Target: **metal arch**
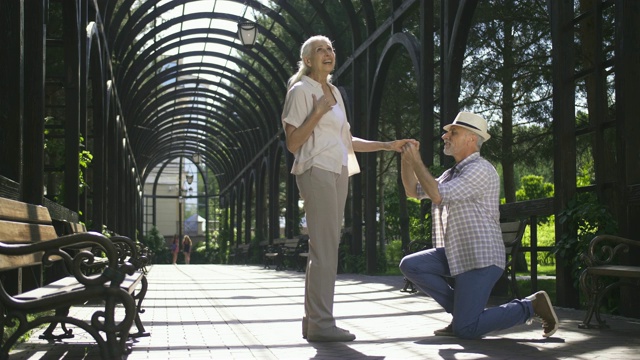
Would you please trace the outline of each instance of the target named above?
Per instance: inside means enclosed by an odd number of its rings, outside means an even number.
[[[301,44],[303,40],[301,34],[297,28],[291,28],[288,23],[279,13],[272,9],[266,6],[259,1],[255,0],[248,0],[244,1],[240,0],[231,0],[237,2],[241,2],[246,5],[249,6],[263,14],[267,17],[271,19],[281,27],[287,33],[295,40]],[[297,21],[299,21],[297,14],[293,14],[286,10],[290,8],[285,0],[284,3],[288,6],[282,6],[283,1],[275,1],[281,8],[285,10]],[[308,28],[308,23],[307,25],[303,20],[302,24],[298,24],[304,29]]]
[[[207,79],[203,79],[195,80],[186,78],[182,80],[173,82],[163,87],[158,86],[156,81],[160,83],[164,81],[168,82],[174,79],[172,70],[166,70],[165,72],[158,74],[153,82],[150,81],[145,84],[132,95],[129,102],[134,108],[128,107],[129,114],[134,118],[138,118],[140,113],[136,108],[153,106],[155,101],[149,95],[155,92],[162,93],[165,88],[178,88],[178,84],[213,84],[219,87],[224,87],[218,83],[213,83]],[[193,74],[207,74],[229,80],[230,82],[235,84],[242,90],[246,91],[248,95],[258,98],[257,102],[264,114],[274,117],[278,117],[278,110],[274,107],[274,102],[280,99],[274,98],[275,94],[271,94],[273,102],[269,102],[262,96],[262,92],[254,82],[238,81],[241,77],[223,71],[219,72],[211,70],[209,68],[218,70],[218,66],[210,66],[203,69],[195,70],[183,70],[192,67],[188,65],[180,66],[182,76]],[[208,89],[195,87],[195,88],[188,87],[186,89],[195,94],[204,93],[208,92]],[[147,98],[150,100],[145,102],[139,97]]]
[[[444,19],[442,39],[442,46],[444,50],[442,85],[441,116],[441,127],[452,121],[459,110],[458,102],[462,72],[462,64],[466,47],[469,32],[472,25],[472,20],[477,4],[477,0],[462,0],[458,3],[454,2],[443,2],[444,10]],[[451,24],[450,17],[455,10],[455,16]]]
[[[223,45],[240,50],[244,50],[241,46],[234,42],[218,38],[202,37],[192,37],[177,42],[169,43],[173,40],[182,36],[199,35],[223,35],[228,36],[232,33],[222,30],[212,29],[196,28],[177,33],[157,41],[151,46],[138,53],[133,49],[126,54],[121,64],[146,63],[147,67],[149,61],[155,59],[155,53],[163,53],[167,50],[190,43],[210,43]],[[272,53],[268,51],[260,43],[254,46],[257,52],[247,52],[246,54],[252,59],[258,61],[267,72],[271,74],[274,80],[279,79],[285,83],[288,78],[288,74],[282,68],[278,68],[279,64],[278,59],[274,57]],[[117,79],[119,80],[126,81],[129,72],[137,73],[128,66]],[[237,62],[243,59],[226,56],[215,56],[230,61]],[[248,70],[252,70],[252,66],[243,67]],[[171,47],[168,46],[164,47],[165,44],[171,44]],[[214,53],[216,54],[225,55],[221,53]],[[269,60],[269,64],[264,60]],[[242,64],[246,64],[243,60]]]
[[[193,79],[186,79],[186,78],[179,81],[172,82],[163,87],[158,83],[150,81],[142,85],[142,87],[129,96],[130,98],[125,107],[128,113],[136,113],[135,109],[142,99],[139,97],[148,97],[149,93],[154,91],[158,92],[166,88],[177,88],[176,84],[179,83],[185,84],[192,83],[210,83],[220,87],[217,83],[211,83],[210,80],[201,78],[197,80]],[[234,77],[224,71],[219,73],[215,73],[215,76],[219,76],[227,78],[232,82],[240,86],[247,87],[247,85],[238,78]],[[272,110],[273,108],[272,104],[271,106],[264,100],[260,100],[263,105],[265,112],[271,107]],[[165,78],[168,83],[176,78],[172,76],[168,76]],[[173,74],[168,69],[165,74]],[[161,76],[156,77],[156,81],[162,78]],[[173,58],[168,58],[167,61],[173,60]],[[206,68],[201,72],[207,72]],[[247,92],[251,93],[253,92],[249,91]],[[254,95],[260,95],[260,93]]]
[[[397,33],[392,35],[385,45],[380,55],[380,59],[372,83],[372,91],[370,101],[371,106],[370,111],[370,117],[371,125],[369,129],[371,133],[366,135],[372,138],[378,127],[381,99],[383,92],[384,84],[391,63],[396,52],[402,47],[406,49],[411,59],[415,73],[416,79],[421,79],[420,54],[420,44],[418,40],[414,35],[406,33]],[[421,101],[419,106],[424,106]],[[417,86],[421,86],[420,81]]]
[[[119,26],[118,24],[122,24],[126,15],[130,15],[129,19],[139,23],[146,16],[150,16],[155,20],[152,14],[164,12],[158,9],[148,14],[146,11],[156,4],[148,0],[139,8],[133,14],[129,14],[124,10],[115,15],[113,22],[117,25],[109,28],[114,30],[109,35],[108,39],[116,45],[118,35],[124,33],[129,33],[138,34],[125,26]],[[293,38],[301,42],[299,30],[290,28],[284,18],[275,11],[267,7],[258,1],[254,0],[228,0],[249,6],[263,14],[276,23]],[[296,62],[294,58],[289,58],[290,50],[267,29],[257,24],[261,34],[265,36],[277,46],[285,57],[290,61]],[[170,6],[166,5],[170,8],[191,2],[196,0],[171,0],[170,4],[176,6]],[[231,21],[238,22],[244,19],[231,14],[223,14]],[[127,0],[124,5],[119,8],[123,9],[131,9],[135,0]],[[296,16],[292,15],[298,22],[299,20]],[[289,6],[280,6],[285,9]],[[135,16],[140,13],[142,16]],[[119,29],[117,34],[115,29]],[[134,43],[129,41],[128,44]],[[211,13],[203,13],[211,15]]]
[[[259,116],[256,109],[239,106],[231,101],[231,97],[225,96],[219,92],[212,91],[208,92],[202,92],[198,94],[198,98],[191,102],[183,99],[183,96],[189,96],[192,92],[181,88],[176,94],[164,94],[156,98],[154,103],[161,104],[155,108],[150,105],[141,111],[137,116],[143,119],[148,119],[152,117],[152,113],[162,113],[171,107],[186,104],[198,105],[207,108],[214,108],[221,112],[223,112],[229,116],[236,114],[242,119],[246,118],[250,118],[254,116]],[[141,127],[144,124],[139,122],[133,126]]]
[[[202,142],[206,140],[205,138],[196,139],[193,135],[194,130],[199,130],[207,133],[211,136],[220,139],[220,138],[229,139],[221,144],[228,144],[227,147],[234,147],[238,145],[246,144],[247,136],[235,136],[231,137],[230,135],[243,133],[243,130],[239,130],[231,132],[229,131],[229,126],[224,126],[224,124],[219,123],[205,124],[201,122],[196,124],[195,122],[189,123],[185,123],[180,127],[185,129],[188,136],[194,139],[193,142]],[[175,139],[180,134],[171,129],[176,129],[178,125],[172,127],[170,126],[164,129],[163,133],[169,133],[158,137],[154,137],[148,141],[153,145],[153,149],[158,146],[157,141],[162,139],[166,136]],[[155,152],[150,151],[149,147],[146,147],[140,150],[142,155]],[[214,129],[213,124],[220,128],[217,133],[213,131]],[[216,148],[221,149],[222,147],[218,141]],[[247,153],[245,150],[243,153]]]
[[[189,158],[185,152],[182,148],[181,150],[168,153],[162,155],[156,158],[149,168],[144,171],[145,178],[149,176],[154,169],[165,160],[170,160],[175,159],[180,157]],[[217,181],[221,181],[222,176],[218,174],[214,173],[215,178],[216,177]],[[215,171],[225,171],[224,169],[220,169],[216,168]]]
[[[297,31],[290,31],[288,32],[293,38],[297,43],[301,45],[305,40],[303,34],[307,34],[309,36],[313,35],[313,30],[305,19],[294,7],[289,4],[288,0],[278,0],[274,2],[279,6],[279,7],[287,12],[296,22],[299,29],[303,29],[303,32]],[[290,63],[295,66],[297,59]],[[291,49],[288,50],[291,51]]]
[[[242,128],[238,126],[231,126],[236,124],[234,121],[230,124],[232,125],[226,124],[225,129],[234,130],[231,132],[236,133],[242,132]],[[158,132],[153,125],[151,127],[143,126],[136,125],[141,133],[145,131],[151,131]],[[215,107],[215,109],[219,109],[219,112],[226,114],[228,118],[233,116],[233,114],[229,109],[222,107]],[[212,129],[211,124],[202,131],[206,132],[210,132]],[[216,121],[216,125],[221,125],[219,126],[225,125],[220,121]],[[179,106],[184,102],[180,102],[175,104],[175,106]],[[217,113],[214,113],[216,119],[218,118]],[[183,103],[189,103],[187,100]]]
[[[173,121],[169,126],[165,126],[160,136],[150,137],[145,143],[141,145],[140,151],[144,153],[154,153],[161,150],[159,142],[167,138],[172,142],[170,145],[179,141],[183,142],[192,138],[194,142],[202,142],[207,140],[204,136],[204,134],[217,137],[221,140],[228,140],[223,145],[236,143],[240,145],[248,146],[252,142],[258,142],[246,134],[246,132],[241,134],[244,136],[229,136],[239,134],[243,131],[229,132],[227,127],[219,126],[223,131],[218,130],[218,133],[225,135],[216,135],[216,133],[209,130],[215,130],[210,124],[206,124],[183,121],[177,120]],[[242,154],[253,154],[254,152],[243,151]],[[215,147],[221,148],[223,147],[219,144]],[[185,141],[179,136],[185,136]],[[200,132],[203,134],[197,135],[196,132]]]
[[[208,140],[200,142],[194,141],[182,142],[179,147],[175,145],[175,138],[181,134],[171,135],[166,140],[162,139],[163,143],[157,145],[163,147],[164,151],[158,151],[157,154],[170,153],[174,151],[187,151],[192,148],[194,153],[201,150],[201,144],[208,146],[207,151],[203,153],[210,155],[209,161],[212,162],[211,167],[214,168],[223,168],[228,172],[227,177],[231,177],[235,176],[236,170],[242,166],[248,159],[241,156],[243,154],[237,155],[237,147],[231,146],[222,146],[217,142],[214,143],[213,140]],[[224,133],[220,133],[217,138],[221,137]],[[230,156],[235,153],[236,153],[236,156]],[[145,167],[148,168],[149,164]]]
[[[242,226],[244,209],[242,206],[242,200],[245,196],[245,189],[246,177],[244,177],[235,185],[236,198],[235,196],[236,202],[235,206],[236,208],[236,231],[238,243],[245,243],[240,241],[243,239],[243,232],[244,230]]]
[[[270,159],[268,151],[267,153],[263,154],[261,161],[256,163],[257,179],[255,200],[256,198],[256,209],[264,209],[267,204],[271,201],[278,201],[274,198],[268,198],[269,192],[267,185],[271,183],[268,182],[269,176],[269,169]],[[260,234],[263,240],[267,240],[272,238],[270,235],[270,225],[266,214],[271,213],[268,211],[264,212],[260,211],[256,211],[256,234]]]
[[[146,10],[145,12],[142,8],[139,13],[131,15],[129,19],[127,19],[127,23],[122,26],[122,29],[134,29],[136,24],[140,25],[141,22],[145,22],[143,21],[144,16],[156,16],[160,11],[153,13],[149,14],[145,14]],[[124,12],[117,13],[112,18],[111,13],[104,18],[109,20],[110,23],[123,23],[124,19]],[[255,7],[260,9],[260,11],[264,13],[266,8],[261,4],[257,2],[251,2]],[[291,52],[290,50],[285,47],[279,47],[286,58]],[[273,10],[269,9],[270,13],[270,18],[274,19],[274,21],[279,22],[275,18]],[[108,38],[115,40],[112,42],[117,45],[121,45],[120,44],[113,35]],[[298,33],[294,31],[288,31],[292,37],[296,38]],[[273,122],[265,121],[265,125],[269,128],[273,126]],[[180,1],[178,2],[174,2],[173,6],[178,6],[176,5],[186,3],[189,1]],[[285,31],[287,31],[287,27],[281,20],[280,24]],[[134,31],[124,31],[131,35],[139,33]],[[122,67],[118,70],[120,75],[125,71],[124,67]],[[290,62],[295,63],[294,57],[290,57]],[[301,18],[295,15],[291,15],[296,19],[300,20]],[[129,123],[133,119],[128,117],[126,119]],[[185,17],[178,17],[180,21],[185,19]],[[206,17],[211,19],[211,14],[207,14]],[[278,104],[278,102],[270,102],[273,107],[273,104]],[[113,29],[118,28],[118,25],[110,28]],[[153,4],[149,4],[148,6],[149,10]],[[119,36],[127,35],[121,32]],[[158,29],[156,27],[154,30],[157,34]],[[281,66],[275,67],[280,71]],[[268,69],[272,67],[266,66],[264,68]],[[275,100],[273,94],[271,99]],[[263,31],[263,35],[268,33]],[[130,115],[130,113],[125,112],[125,114]],[[240,111],[236,110],[238,113],[242,113]],[[277,40],[273,42],[277,44]],[[198,17],[196,14],[194,18]],[[110,34],[114,34],[112,31]],[[118,46],[114,47],[118,49]],[[124,81],[123,84],[127,84]],[[138,117],[132,117],[136,119]],[[233,82],[237,80],[232,80]],[[120,20],[117,18],[120,17]],[[285,8],[288,6],[284,6]]]
[[[229,129],[231,133],[242,132],[248,129],[242,128],[240,123],[232,122],[226,123],[222,120],[233,117],[234,113],[230,111],[226,108],[209,104],[203,101],[197,100],[191,101],[185,100],[172,104],[173,106],[167,106],[166,109],[160,109],[158,113],[163,114],[172,112],[175,105],[177,107],[189,105],[202,105],[202,107],[194,107],[200,112],[206,112],[205,115],[211,116],[215,121],[200,120],[192,121],[197,124],[207,124],[202,131],[206,133],[210,129],[216,126],[226,125],[225,128]],[[163,127],[167,123],[164,119],[159,121],[154,118],[153,122],[143,123],[145,126],[141,125],[137,126],[143,130],[150,130],[157,133],[163,130],[155,128],[156,122],[158,127]],[[204,109],[205,105],[211,109]],[[240,115],[239,118],[243,118]]]
[[[278,131],[274,124],[266,122],[265,115],[270,115],[268,114],[260,113],[250,107],[252,104],[249,98],[243,96],[242,93],[236,91],[232,88],[228,87],[225,85],[221,85],[222,88],[225,88],[240,101],[244,101],[247,105],[246,109],[250,109],[250,112],[254,114],[255,118],[239,118],[244,121],[250,126],[254,124],[264,130],[268,129],[274,132]],[[153,118],[154,117],[166,112],[173,106],[167,106],[161,107],[160,103],[157,111],[151,116],[143,118],[140,116],[136,116],[136,118],[140,118],[136,124],[141,126],[145,126],[149,127],[149,125],[154,123]],[[199,97],[201,93],[210,94],[216,93],[212,91],[199,92],[181,91],[172,96],[173,99],[179,100],[178,95],[186,96]],[[241,114],[242,112],[238,111],[239,108],[229,110],[236,110],[236,113]],[[211,108],[215,104],[208,104],[207,107]],[[153,106],[156,100],[148,105]],[[260,119],[264,121],[263,122],[255,121]],[[207,80],[204,84],[208,84]],[[264,134],[265,136],[269,136],[268,134]],[[178,82],[178,84],[184,84],[182,83]],[[273,113],[271,116],[275,116]]]
[[[238,100],[246,104],[246,109],[251,109],[252,104],[249,99],[238,92],[234,89],[226,85],[221,85],[220,87],[224,88],[228,91],[233,95],[236,96]],[[257,113],[254,109],[252,112],[253,113],[263,119],[264,114]],[[184,95],[195,94],[188,91],[181,92],[180,91],[180,95]],[[194,93],[197,95],[203,93],[207,94],[211,93],[212,95],[216,93],[212,91],[208,92]],[[148,122],[146,121],[141,121],[136,124],[143,126]],[[260,125],[260,123],[253,121],[248,122],[252,124]],[[270,124],[265,124],[263,125],[267,126]],[[179,82],[179,84],[185,84],[180,82]],[[208,81],[204,82],[208,84]],[[246,120],[251,120],[250,118]]]
[[[194,108],[188,108],[190,109],[185,109],[192,112],[196,112],[200,113],[201,112],[206,116],[211,116],[215,115],[215,113],[208,111],[204,109]],[[146,122],[141,122],[140,124],[141,126],[145,126],[151,128],[153,128],[153,122],[150,123]],[[259,124],[251,122],[250,125],[255,125],[259,127]],[[160,118],[158,121],[161,123],[163,119],[164,118]],[[262,136],[266,136],[263,131]],[[224,124],[224,121],[220,122]],[[164,113],[167,114],[166,110]],[[267,139],[269,138],[265,139],[263,140],[269,140]],[[157,118],[157,116],[153,118]]]
[[[244,227],[245,231],[244,233],[245,241],[251,242],[251,239],[252,211],[251,211],[255,196],[254,192],[256,181],[257,174],[255,169],[252,169],[246,176],[247,181],[244,184],[244,195],[241,201],[244,202],[245,213],[244,220]]]
[[[157,157],[151,167],[145,170],[143,174],[143,179],[145,180],[151,175],[153,171],[158,170],[158,166],[162,164],[171,162],[173,160],[181,157],[187,159],[191,159],[183,152],[174,152],[165,154],[161,156]]]
[[[362,41],[362,38],[359,26],[358,25],[359,23],[357,14],[351,0],[340,0],[341,3],[347,14],[347,18],[349,19],[351,28],[352,40],[352,44],[353,48],[357,47]]]
[[[146,35],[147,42],[154,35],[182,22],[192,20],[203,19],[214,20],[212,19],[226,20],[237,23],[246,19],[230,14],[203,12],[198,12],[177,17],[169,20],[157,26]],[[152,14],[162,14],[162,11],[157,10],[142,17],[139,22],[134,24],[130,28],[126,26],[129,22],[125,23],[125,27],[120,31],[114,40],[114,51],[118,49],[124,52],[130,51],[128,46],[123,46],[126,44],[133,44],[137,43],[136,36],[141,33],[145,26],[156,19]],[[281,55],[290,62],[295,60],[290,51],[284,43],[270,31],[262,26],[258,22],[256,25],[261,35],[265,37],[281,51]],[[241,47],[240,50],[248,54],[253,52]],[[232,32],[226,32],[231,34],[230,38],[236,39],[236,34]],[[119,52],[113,54],[118,57],[123,55]],[[149,18],[149,22],[142,22],[144,18]]]
[[[231,171],[241,165],[243,161],[247,161],[247,159],[237,155],[232,157],[233,146],[219,146],[219,143],[213,143],[212,140],[203,140],[204,145],[208,145],[207,153],[211,152],[212,154],[216,151],[215,155],[211,156],[210,162],[219,157],[219,161],[209,165],[213,168],[218,168],[223,167],[227,170]],[[175,139],[181,137],[180,133],[168,136],[167,138],[159,139],[156,145],[164,150],[155,152],[155,154],[169,153],[176,150],[186,150],[192,146],[195,154],[195,149],[200,149],[201,142],[194,141],[182,142],[178,147],[175,142]],[[222,161],[223,156],[229,160],[226,161]]]
[[[322,4],[317,0],[310,0],[309,2],[319,16],[323,23],[324,23],[327,30],[330,31],[330,35],[329,35],[332,40],[337,40],[338,38],[336,31],[338,27],[334,23],[324,7],[324,4]]]
[[[284,141],[280,141],[271,147],[269,155],[271,161],[269,171],[269,184],[278,184],[278,186],[271,186],[269,190],[269,200],[270,198],[269,209],[270,213],[272,214],[269,219],[270,238],[279,238],[279,219],[280,211],[279,207],[280,199],[279,200],[280,193],[279,185],[281,181],[280,176],[280,170],[281,166],[287,166],[287,155],[292,156],[291,155],[286,148]],[[285,180],[287,183],[293,178],[289,174]]]
[[[265,115],[277,116],[277,111],[272,103],[267,102],[258,88],[253,82],[239,81],[239,78],[231,76],[225,72],[214,72],[211,74],[230,80],[249,94],[257,98],[258,104]],[[124,106],[129,114],[135,115],[137,112],[135,108],[145,103],[144,99],[148,98],[152,101],[154,93],[162,93],[163,89],[154,81],[145,84],[133,94],[129,96],[130,100]],[[200,80],[184,79],[167,84],[167,88],[178,88],[179,84],[211,84],[221,88],[225,88],[231,92],[228,85],[220,83],[214,83],[207,79],[198,79]],[[206,88],[193,88],[193,93],[205,92]],[[167,81],[173,80],[175,77],[166,76]],[[160,81],[164,77],[158,76],[155,81]],[[201,73],[208,73],[208,70],[201,70]],[[166,74],[171,74],[170,70],[167,70]],[[181,74],[187,74],[190,72],[184,72]]]
[[[163,53],[186,44],[195,43],[205,43],[218,44],[233,48],[241,52],[245,51],[245,54],[253,60],[257,62],[274,78],[286,82],[288,75],[280,66],[278,59],[261,44],[257,44],[254,46],[256,50],[247,52],[244,47],[232,41],[219,38],[215,38],[207,37],[207,35],[219,35],[231,37],[234,33],[225,30],[198,28],[168,36],[156,42],[152,45],[138,53],[133,50],[128,52],[123,59],[121,69],[119,69],[118,81],[127,81],[131,77],[139,77],[139,72],[148,67],[151,60],[157,59],[157,53]],[[227,54],[216,52],[211,52],[207,55],[218,57],[230,61],[236,62],[241,61],[242,64],[247,64],[241,58],[235,57],[231,57]],[[204,35],[201,37],[184,39],[171,42],[171,41],[188,35]],[[143,68],[139,68],[139,63],[143,63]],[[248,70],[252,66],[244,66]],[[142,45],[142,40],[138,42]],[[175,54],[182,55],[185,53]]]
[[[188,158],[188,156],[185,156],[185,152],[181,150],[182,151],[177,151],[165,154],[156,158],[154,162],[152,167],[144,171],[145,178],[149,176],[153,170],[155,170],[159,164],[166,160],[169,160],[179,158],[179,157]],[[221,177],[221,176],[214,173],[214,175],[219,182]],[[215,171],[224,171],[224,169],[215,169]]]

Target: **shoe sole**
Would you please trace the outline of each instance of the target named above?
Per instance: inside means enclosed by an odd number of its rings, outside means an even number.
[[[346,338],[332,338],[328,337],[326,338],[322,337],[320,338],[316,338],[310,337],[312,338],[307,337],[307,341],[310,342],[350,342],[355,340],[355,337],[351,338],[352,337]]]
[[[542,295],[544,295],[545,299],[546,302],[550,309],[550,310],[555,322],[554,324],[554,328],[551,330],[545,333],[543,333],[543,337],[549,337],[553,335],[557,330],[559,327],[559,321],[552,304],[550,299],[547,293],[542,291]]]
[[[437,336],[442,336],[455,337],[455,334],[453,332],[443,331],[434,331],[434,335]]]

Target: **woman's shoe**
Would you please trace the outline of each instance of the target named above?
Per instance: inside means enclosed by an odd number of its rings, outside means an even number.
[[[310,342],[346,342],[355,340],[356,336],[352,334],[347,330],[339,328],[334,326],[329,328],[311,332],[311,330],[307,335],[307,340]]]

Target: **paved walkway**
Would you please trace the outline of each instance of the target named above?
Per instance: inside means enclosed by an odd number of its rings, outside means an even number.
[[[336,290],[335,314],[339,325],[358,335],[356,341],[348,343],[309,343],[300,337],[304,278],[300,272],[267,270],[259,266],[211,265],[154,265],[148,275],[150,286],[144,305],[146,312],[140,315],[150,337],[137,339],[133,344],[133,351],[127,359],[370,359],[614,359],[640,359],[640,320],[607,317],[611,330],[582,330],[577,327],[585,312],[557,308],[561,324],[557,333],[549,339],[542,338],[540,324],[518,326],[503,332],[493,333],[481,340],[463,340],[455,338],[432,336],[433,331],[446,325],[450,319],[430,297],[400,292],[403,282],[400,276],[339,275]],[[39,331],[13,352],[10,359],[99,359],[98,351],[88,335],[77,328],[76,338],[52,345],[38,339]],[[90,306],[71,309],[77,312],[94,312]]]

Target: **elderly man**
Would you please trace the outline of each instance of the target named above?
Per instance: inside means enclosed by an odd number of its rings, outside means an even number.
[[[400,268],[404,275],[422,291],[430,296],[452,315],[452,321],[446,328],[434,331],[436,335],[455,336],[462,338],[478,338],[489,332],[504,329],[527,322],[534,317],[542,319],[544,338],[553,335],[558,327],[558,320],[548,295],[543,290],[521,300],[517,299],[497,307],[485,308],[493,287],[503,273],[505,265],[505,251],[499,221],[499,198],[500,184],[499,177],[494,167],[480,155],[480,148],[490,137],[487,131],[487,122],[479,115],[462,111],[451,124],[444,126],[444,154],[455,158],[455,165],[436,179],[428,170],[421,159],[418,147],[411,143],[404,144],[402,158],[402,178],[407,196],[422,199],[430,199],[432,203],[432,222],[434,248],[411,254],[402,259]],[[448,277],[455,279],[453,287],[447,282]]]

